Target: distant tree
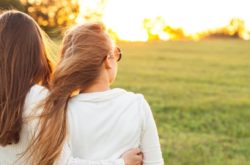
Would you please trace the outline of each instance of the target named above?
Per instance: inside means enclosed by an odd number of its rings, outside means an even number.
[[[228,30],[231,36],[236,37],[241,37],[243,32],[246,30],[245,25],[245,23],[243,19],[238,18],[235,18],[231,19],[231,20],[228,26],[227,27]]]
[[[38,0],[32,0],[34,1],[26,0],[21,0],[21,1],[24,6],[24,8],[25,12],[32,16],[45,31],[49,32],[49,34],[56,34],[60,33],[67,27],[75,23],[77,17],[79,12],[79,5],[77,0],[42,0],[44,1]]]
[[[82,19],[84,21],[102,21],[104,13],[104,11],[107,5],[108,0],[97,0],[96,2],[95,0],[95,5],[90,7],[91,6],[85,5],[81,5],[81,8],[82,12],[80,14],[80,19]]]
[[[24,11],[24,7],[19,0],[0,0],[0,9],[4,10],[11,9],[16,9],[20,11]]]
[[[181,39],[185,39],[186,37],[184,32],[182,28],[174,28],[169,26],[165,26],[163,30],[165,32],[169,34],[171,40],[172,39],[176,40]]]
[[[207,31],[205,37],[206,38],[237,38],[246,39],[250,39],[250,31],[245,27],[245,23],[243,19],[238,18],[234,18],[229,21],[229,24],[224,27],[218,28],[211,30]]]
[[[146,18],[145,20],[144,18],[143,25],[145,30],[146,30],[148,37],[148,39],[149,41],[158,40],[160,39],[159,34],[154,29],[157,23],[159,24],[160,21],[162,25],[163,21],[162,23],[159,18],[158,21],[156,21],[152,19]],[[165,22],[164,23],[165,25]]]
[[[175,28],[168,25],[166,23],[163,17],[159,17],[159,16],[154,19],[150,19],[148,18],[144,19],[143,26],[144,24],[144,28],[146,31],[148,36],[148,40],[160,40],[166,38],[164,39],[174,40],[181,39],[185,39],[186,37],[184,31],[183,32],[182,28]]]

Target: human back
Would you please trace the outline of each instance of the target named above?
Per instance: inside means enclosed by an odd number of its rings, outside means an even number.
[[[142,95],[129,92],[119,88],[115,88],[104,92],[82,93],[70,99],[68,105],[69,138],[69,143],[71,146],[72,151],[75,156],[82,158],[90,158],[94,160],[106,158],[118,158],[126,151],[131,148],[136,148],[140,147],[140,141],[143,129],[143,122],[145,119],[145,111],[142,107],[145,101]]]
[[[111,89],[110,86],[116,77],[118,64],[117,62],[121,59],[121,51],[116,45],[105,31],[103,25],[98,23],[88,23],[90,24],[79,25],[69,30],[64,37],[61,54],[61,58],[55,70],[51,85],[51,91],[45,102],[44,114],[51,114],[44,118],[41,126],[42,130],[38,136],[39,140],[36,144],[36,148],[40,148],[42,152],[36,152],[37,155],[49,154],[41,144],[46,141],[46,148],[60,148],[64,141],[68,141],[72,148],[73,155],[82,158],[100,159],[113,158],[119,158],[123,152],[132,147],[140,147],[144,155],[144,164],[163,164],[162,157],[157,130],[150,108],[144,98],[140,95],[127,92],[121,89]],[[45,124],[50,124],[51,122],[55,123],[53,128],[47,128]],[[54,151],[48,155],[57,155]],[[56,147],[53,141],[57,142]]]
[[[47,53],[45,45],[45,38],[48,39],[35,21],[31,17],[24,13],[13,10],[0,13],[0,99],[0,164],[6,165],[13,164],[26,164],[24,165],[33,164],[53,164],[58,163],[53,159],[52,161],[49,154],[48,158],[43,156],[41,161],[39,156],[33,155],[33,150],[39,150],[39,148],[34,148],[34,143],[37,135],[40,129],[39,126],[40,121],[43,117],[41,115],[43,111],[43,101],[49,93],[50,76],[52,71],[51,59]],[[119,165],[124,163],[134,165],[140,164],[141,160],[141,156],[137,156],[139,149],[134,149],[125,153],[123,159],[109,160],[94,160],[74,158],[71,154],[71,151],[68,147],[67,143],[61,143],[61,148],[55,148],[57,153],[56,157],[60,165],[69,164],[94,165],[101,165],[112,164]],[[48,127],[53,127],[54,123],[52,121],[51,125],[45,125]],[[63,127],[63,125],[56,125],[59,127]],[[52,147],[50,151],[55,151]],[[45,147],[45,150],[50,149]],[[55,140],[54,144],[57,145]]]

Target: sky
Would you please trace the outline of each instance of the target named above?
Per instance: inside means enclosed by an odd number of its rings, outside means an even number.
[[[244,19],[247,27],[250,29],[250,13],[249,9],[250,4],[250,0],[107,0],[106,8],[102,11],[104,12],[103,21],[106,25],[106,26],[111,28],[118,33],[119,37],[126,40],[146,40],[146,33],[143,29],[143,21],[145,18],[149,18],[153,19],[158,16],[162,16],[167,24],[173,27],[179,27],[183,28],[186,33],[189,34],[202,31],[213,28],[221,27],[227,25],[232,18],[237,17]],[[78,0],[82,5],[80,6],[87,6],[92,9],[96,8],[98,0]],[[82,13],[86,8],[82,7]]]

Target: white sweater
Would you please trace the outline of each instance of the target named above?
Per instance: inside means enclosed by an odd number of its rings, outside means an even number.
[[[87,148],[82,148],[84,152],[79,148],[86,146],[86,141],[82,141],[78,139],[78,145],[74,140],[74,144],[72,140],[76,138],[83,138],[90,137],[87,131],[83,134],[77,134],[80,132],[73,132],[79,129],[82,129],[80,125],[88,123],[88,120],[84,121],[86,117],[81,119],[79,118],[74,119],[77,111],[71,109],[74,105],[75,100],[77,102],[78,98],[89,96],[101,95],[97,93],[93,93],[91,94],[81,94],[78,96],[71,99],[69,103],[69,116],[68,116],[70,132],[69,137],[69,143],[66,143],[58,163],[60,165],[120,165],[124,165],[124,161],[120,157],[122,153],[131,148],[130,144],[126,147],[123,143],[119,145],[115,148],[116,141],[112,146],[113,146],[111,150],[103,151],[102,149],[98,148],[103,141],[101,137],[99,140],[101,141],[94,142],[94,138],[87,139],[92,143],[87,143]],[[30,121],[24,123],[22,129],[19,143],[10,145],[4,147],[0,146],[0,165],[18,164],[26,164],[24,165],[31,164],[25,160],[17,160],[22,152],[26,149],[29,143],[31,136],[36,129],[37,121],[33,120],[32,121],[28,120]],[[44,88],[38,85],[34,85],[29,92],[26,97],[23,116],[25,119],[38,110],[34,109],[39,102],[47,96],[48,91]],[[144,149],[142,141],[137,144],[141,145],[141,146],[145,156],[145,163],[152,161],[152,163],[163,164],[162,158],[160,152],[158,136],[157,137],[151,136],[152,139],[149,141],[158,141],[156,146],[158,146],[156,150],[154,148],[153,154],[153,158],[148,159],[146,155],[149,149],[153,146],[149,143],[151,147]],[[110,91],[117,91],[117,89],[107,91],[101,93],[118,93]],[[98,125],[102,127],[96,129],[96,130],[92,132],[98,132],[103,129],[102,125]],[[108,149],[107,145],[111,145],[105,142],[102,146]],[[93,134],[93,138],[94,137],[100,136],[99,132],[98,134]],[[124,150],[116,150],[122,146]],[[123,138],[119,136],[120,132],[117,132],[117,138],[118,136],[122,139]],[[107,116],[103,116],[103,121],[105,121]],[[110,132],[115,132],[111,128]],[[153,133],[157,136],[157,131]],[[86,130],[86,126],[82,128]],[[106,153],[110,153],[109,157]],[[110,131],[106,130],[108,134]],[[76,128],[72,127],[76,125]],[[71,133],[76,133],[74,135]],[[104,136],[106,134],[101,134]],[[139,146],[136,145],[132,147]],[[154,121],[153,123],[155,128]],[[94,152],[96,153],[89,153]],[[90,140],[93,139],[93,141]]]
[[[144,155],[143,165],[156,165],[163,164],[162,154],[161,152],[157,130],[150,107],[142,95],[126,91],[122,89],[116,88],[104,92],[86,93],[80,94],[70,99],[68,105],[69,137],[69,143],[74,156],[84,159],[96,160],[105,159],[116,159],[129,149],[139,147],[142,151]]]

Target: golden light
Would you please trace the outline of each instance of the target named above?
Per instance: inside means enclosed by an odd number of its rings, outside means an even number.
[[[237,17],[245,21],[246,28],[242,28],[239,36],[246,40],[250,40],[250,14],[248,11],[248,0],[190,0],[186,1],[182,0],[78,0],[80,7],[80,13],[76,21],[80,23],[91,20],[101,21],[116,34],[119,39],[129,41],[145,41],[153,39],[170,40],[180,39],[184,37],[195,40],[198,40],[202,37],[206,36],[206,30],[218,28],[222,33],[229,33],[232,27],[228,26],[231,19]],[[220,27],[226,27],[226,29],[221,30]],[[235,31],[232,32],[234,35]]]

